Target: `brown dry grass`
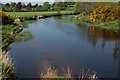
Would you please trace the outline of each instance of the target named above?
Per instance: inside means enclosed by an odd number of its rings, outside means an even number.
[[[50,65],[47,70],[43,73],[41,73],[40,78],[44,78],[45,80],[45,78],[58,79],[69,80],[67,79],[72,80],[74,80],[74,76],[73,78],[72,73],[73,75],[72,70],[68,65],[68,67],[66,71],[64,69],[63,72],[64,70],[64,75],[59,75],[57,72],[57,70],[53,69]],[[95,75],[98,74],[94,71],[90,71],[89,69],[86,73],[86,71],[83,70],[85,69],[81,69],[80,72],[78,79],[81,80],[87,80],[85,79],[90,80],[99,80],[97,76]]]
[[[14,64],[13,65],[12,60],[8,53],[9,52],[5,53],[7,52],[0,52],[0,66],[1,70],[0,75],[1,73],[0,78],[14,78],[15,77],[15,73]]]

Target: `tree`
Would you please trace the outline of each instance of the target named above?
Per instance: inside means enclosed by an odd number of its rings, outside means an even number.
[[[22,3],[21,2],[17,2],[19,3],[16,5],[17,10],[20,11],[22,7]]]
[[[38,4],[36,4],[33,6],[34,8],[38,7]]]
[[[10,4],[8,3],[6,3],[6,7],[10,7]]]
[[[71,7],[76,3],[74,2],[65,2],[65,6],[67,7]]]
[[[28,3],[27,6],[28,8],[32,8],[32,4],[30,3]]]
[[[50,10],[51,4],[50,6],[49,2],[44,2],[43,5],[43,9],[46,11]]]
[[[32,5],[33,4],[29,3],[27,5],[27,9],[26,7],[27,11],[31,11],[32,9]]]
[[[26,8],[26,6],[23,2],[22,7],[22,8]]]
[[[53,10],[58,10],[56,11],[60,10],[64,10],[66,6],[65,2],[54,2],[52,5]]]
[[[15,7],[17,4],[14,2],[12,2],[11,5],[11,7]]]
[[[98,7],[98,3],[96,2],[76,2],[75,5],[75,11],[76,13],[87,12],[88,14],[96,8]]]
[[[60,10],[62,10],[66,7],[65,6],[63,2],[54,2],[52,6],[53,6],[53,10],[54,10],[58,11],[58,15],[62,15],[61,14]]]

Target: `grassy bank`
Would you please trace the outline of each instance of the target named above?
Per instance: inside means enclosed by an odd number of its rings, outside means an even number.
[[[8,14],[14,17],[18,17],[27,18],[35,16],[43,16],[47,17],[57,15],[59,13],[56,11],[51,11],[47,12],[7,12]],[[61,11],[61,13],[62,15],[73,14],[73,11]]]
[[[119,20],[111,21],[106,21],[98,20],[95,22],[91,22],[89,18],[89,15],[85,13],[80,13],[82,14],[77,15],[74,17],[66,18],[62,19],[58,19],[59,22],[67,23],[78,24],[89,26],[93,26],[98,28],[102,28],[102,29],[114,31],[114,32],[119,33],[120,29],[119,25],[118,27]]]

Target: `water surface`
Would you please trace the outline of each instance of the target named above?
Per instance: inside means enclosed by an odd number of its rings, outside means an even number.
[[[39,78],[40,76],[40,72],[44,72],[49,65],[53,66],[54,67],[60,72],[63,68],[66,69],[68,65],[72,68],[73,72],[75,75],[80,73],[80,69],[83,68],[86,70],[88,69],[92,71],[96,71],[98,76],[102,78],[115,78],[119,76],[118,67],[118,46],[119,48],[118,42],[120,38],[112,32],[94,28],[95,27],[89,27],[85,26],[66,23],[57,22],[54,17],[50,17],[52,18],[47,18],[43,20],[36,21],[30,24],[28,24],[29,27],[24,29],[23,32],[26,31],[31,31],[34,38],[23,42],[13,43],[11,46],[10,52],[15,61],[16,71],[17,76],[21,78]]]

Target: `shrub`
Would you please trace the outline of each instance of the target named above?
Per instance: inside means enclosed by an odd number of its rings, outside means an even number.
[[[108,21],[108,20],[112,21],[117,20],[120,16],[119,17],[120,13],[120,6],[105,6],[101,7],[99,7],[95,10],[92,12],[94,13],[90,13],[90,20],[94,22],[98,19],[99,20]]]
[[[0,20],[0,24],[6,25],[7,24],[12,24],[14,21],[13,17],[5,13],[5,12],[0,10],[0,15],[1,19]]]

